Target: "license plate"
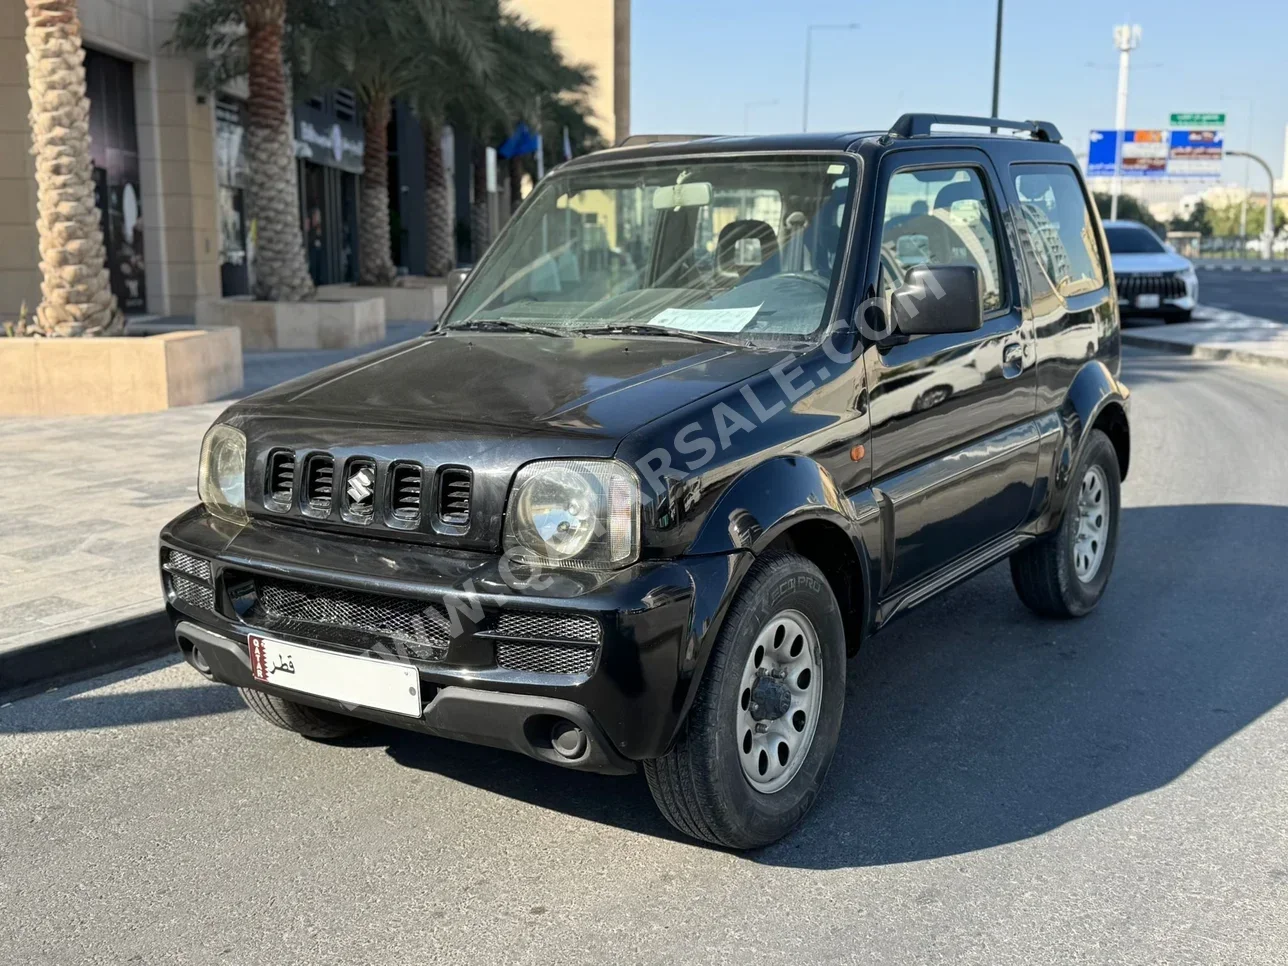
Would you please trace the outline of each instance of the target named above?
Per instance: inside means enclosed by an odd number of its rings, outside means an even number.
[[[256,635],[248,635],[249,653],[253,676],[260,681],[356,706],[371,708],[419,718],[422,713],[419,673],[411,666],[380,659],[345,654],[266,638]]]
[[[1158,309],[1161,303],[1159,294],[1141,294],[1136,297],[1135,304],[1137,308],[1144,309]]]

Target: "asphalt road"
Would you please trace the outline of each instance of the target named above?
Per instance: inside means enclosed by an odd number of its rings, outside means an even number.
[[[642,778],[600,778],[557,770],[511,754],[383,730],[342,746],[311,743],[258,722],[229,689],[207,684],[183,665],[153,665],[0,708],[0,962],[20,964],[125,963],[315,964],[538,963],[1178,963],[1283,964],[1288,951],[1288,596],[1284,592],[1288,545],[1288,378],[1277,373],[1131,353],[1135,447],[1114,581],[1098,612],[1077,623],[1042,622],[1022,609],[1000,567],[902,619],[851,663],[843,741],[825,793],[803,828],[776,847],[743,856],[681,840],[654,811]]]
[[[1241,312],[1246,314],[1288,323],[1288,272],[1252,272],[1215,270],[1198,272],[1200,288],[1200,300],[1202,305]]]

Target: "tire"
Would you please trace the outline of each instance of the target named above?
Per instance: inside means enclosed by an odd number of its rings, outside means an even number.
[[[814,804],[835,751],[844,710],[846,653],[842,614],[825,576],[813,563],[798,554],[776,551],[763,555],[749,571],[721,627],[683,732],[667,755],[643,764],[653,798],[668,821],[686,835],[728,848],[745,849],[769,845],[796,827]],[[754,688],[766,687],[773,702],[790,695],[791,710],[777,706],[775,720],[750,722],[748,715],[758,713],[759,705],[749,701],[748,673]],[[780,659],[817,668],[801,690],[799,665],[774,663]],[[771,747],[780,761],[768,770],[762,753]],[[797,751],[782,759],[787,737],[798,742]],[[789,627],[789,634],[775,636],[779,627]],[[762,660],[755,649],[769,647]],[[797,647],[805,657],[792,659]]]
[[[1165,324],[1172,324],[1185,323],[1191,321],[1192,317],[1192,310],[1175,310],[1168,313],[1164,318]]]
[[[1013,583],[1022,602],[1041,617],[1071,618],[1084,616],[1094,608],[1105,591],[1115,558],[1120,518],[1120,474],[1116,451],[1107,436],[1100,430],[1091,430],[1071,477],[1065,512],[1058,528],[1010,557]],[[1078,539],[1083,519],[1079,500],[1085,482],[1093,472],[1098,473],[1103,492],[1101,516],[1107,527],[1100,540],[1083,544],[1080,551]],[[1100,556],[1089,573],[1085,561],[1097,551]],[[1091,514],[1087,524],[1094,523],[1096,516]]]
[[[247,688],[238,688],[241,696],[247,706],[265,720],[277,727],[314,739],[335,739],[345,737],[361,729],[365,723],[357,719],[300,704],[263,691]]]

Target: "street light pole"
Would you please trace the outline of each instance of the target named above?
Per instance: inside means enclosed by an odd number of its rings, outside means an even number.
[[[997,7],[995,42],[995,50],[991,110],[990,117],[999,117],[1001,57],[1003,30],[1003,0],[998,0]]]
[[[1264,170],[1268,179],[1267,204],[1262,234],[1263,256],[1268,260],[1272,258],[1273,252],[1274,225],[1275,217],[1275,179],[1273,171],[1267,162],[1257,155],[1250,152],[1227,150],[1225,155],[1244,158],[1259,164]]]
[[[806,132],[808,128],[808,119],[812,45],[812,33],[816,30],[854,30],[859,28],[859,23],[851,23],[847,24],[814,24],[806,26],[806,38],[804,72],[802,119],[802,132]]]
[[[1130,54],[1139,44],[1142,31],[1140,25],[1119,25],[1114,27],[1114,43],[1120,53],[1115,128],[1116,147],[1114,175],[1111,194],[1111,220],[1117,218],[1118,205],[1122,184],[1122,154],[1127,117],[1128,92],[1130,67]]]

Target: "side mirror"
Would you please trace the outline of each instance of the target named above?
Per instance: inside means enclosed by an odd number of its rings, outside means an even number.
[[[909,269],[904,284],[893,292],[890,303],[891,331],[908,336],[928,334],[962,333],[978,330],[983,325],[983,318],[979,271],[975,266],[961,265],[932,266],[920,265]]]
[[[450,300],[460,288],[469,274],[471,270],[470,268],[457,268],[449,271],[446,277],[447,298]]]

